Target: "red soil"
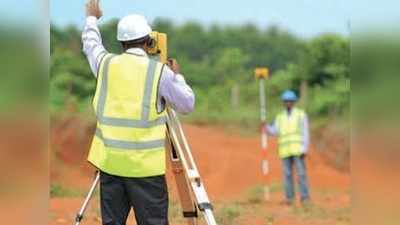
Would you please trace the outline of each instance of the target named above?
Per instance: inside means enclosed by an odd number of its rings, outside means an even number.
[[[269,148],[270,175],[267,179],[261,175],[260,156],[260,141],[258,136],[245,137],[214,127],[200,127],[187,124],[184,128],[202,177],[209,195],[212,201],[223,202],[239,201],[244,199],[248,190],[258,184],[262,184],[267,180],[274,183],[281,182],[281,164],[276,152],[276,139],[270,139]],[[82,190],[87,190],[91,182],[93,170],[85,160],[91,137],[92,129],[88,129],[89,125],[73,119],[72,120],[53,127],[51,140],[52,148],[51,181],[67,187]],[[331,197],[313,196],[313,201],[319,201],[327,207],[336,208],[349,205],[348,192],[350,179],[348,173],[340,172],[325,164],[318,152],[311,148],[310,153],[307,159],[308,173],[312,189],[341,191],[342,195]],[[53,198],[50,203],[50,210],[53,215],[51,219],[53,225],[68,223],[83,200],[79,198]],[[283,216],[280,220],[275,221],[274,224],[309,224]],[[278,193],[273,198],[275,202],[274,206],[278,213],[282,207],[278,203],[283,197],[283,193]],[[168,175],[172,198],[175,196],[174,180]],[[96,219],[88,219],[84,224],[89,225],[101,223]],[[257,218],[252,218],[250,222],[244,222],[248,225],[255,224],[264,224],[256,222]],[[96,211],[88,211],[94,215]],[[311,223],[315,224],[327,224],[325,223]]]

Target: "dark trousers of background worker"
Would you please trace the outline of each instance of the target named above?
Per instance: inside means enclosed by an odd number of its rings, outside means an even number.
[[[137,224],[140,225],[168,225],[168,192],[165,177],[164,175],[151,177],[139,178],[130,178],[111,175],[101,172],[100,175],[100,193],[101,205],[102,225],[125,225],[131,208],[134,210]]]
[[[298,184],[300,192],[302,202],[309,200],[310,196],[309,195],[309,190],[306,172],[305,155],[300,156],[295,156],[287,157],[282,159],[283,165],[284,182],[286,199],[289,203],[293,202],[295,195],[294,188],[293,167],[297,168],[296,169],[296,173],[298,178]]]

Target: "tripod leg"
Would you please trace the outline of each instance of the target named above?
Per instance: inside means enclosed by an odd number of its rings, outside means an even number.
[[[88,193],[80,210],[76,216],[75,221],[75,225],[79,225],[81,221],[83,218],[84,214],[89,202],[92,197],[98,183],[100,178],[100,172],[98,171],[96,171],[96,173],[94,181]]]
[[[190,190],[190,187],[185,176],[184,169],[180,158],[178,152],[174,148],[169,135],[167,131],[167,138],[166,145],[169,158],[172,168],[175,179],[182,208],[183,212],[183,215],[186,219],[188,225],[197,225],[197,216],[198,218],[197,208],[195,202],[192,197]]]

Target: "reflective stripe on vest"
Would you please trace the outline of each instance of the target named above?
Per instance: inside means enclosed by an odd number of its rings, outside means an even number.
[[[101,170],[107,173],[120,176],[131,177],[141,177],[161,175],[165,173],[165,151],[164,147],[166,126],[166,116],[164,112],[158,114],[156,108],[158,83],[161,75],[162,68],[162,64],[144,57],[140,57],[126,54],[120,55],[107,55],[101,64],[98,79],[95,97],[93,103],[97,118],[97,127],[88,159],[93,164]]]
[[[166,116],[161,116],[155,120],[149,121],[148,119],[149,117],[150,101],[152,89],[155,73],[155,69],[157,65],[157,62],[153,60],[149,60],[149,65],[147,71],[144,96],[142,103],[142,115],[140,120],[129,119],[119,118],[115,118],[104,116],[104,111],[107,93],[108,83],[109,64],[111,60],[116,55],[113,55],[106,58],[104,64],[104,74],[102,80],[97,108],[97,114],[98,122],[105,125],[141,128],[147,128],[156,126],[161,125],[166,123]]]
[[[117,148],[125,150],[129,150],[142,149],[140,150],[147,149],[153,149],[155,148],[164,146],[164,139],[150,141],[142,142],[125,141],[121,140],[117,140],[105,138],[104,137],[101,130],[97,128],[96,131],[95,135],[102,140],[104,144],[106,147],[110,147]]]
[[[302,125],[301,123],[305,115],[303,111],[299,109],[293,108],[290,117],[286,111],[282,111],[277,117],[276,121],[279,132],[279,137],[278,141],[279,147],[279,154],[281,158],[284,158],[292,156],[296,156],[301,155],[301,149],[303,144],[302,135]]]

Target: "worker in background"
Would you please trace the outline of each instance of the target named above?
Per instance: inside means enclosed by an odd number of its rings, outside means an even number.
[[[89,0],[86,6],[86,23],[82,34],[83,50],[86,55],[93,73],[97,80],[97,86],[93,104],[96,113],[97,123],[96,132],[91,145],[88,161],[100,170],[100,192],[102,225],[125,225],[130,209],[134,209],[137,225],[168,225],[168,194],[165,177],[165,149],[164,145],[166,130],[166,117],[165,108],[167,103],[180,113],[190,113],[194,107],[194,94],[179,71],[179,66],[175,60],[169,60],[169,65],[164,65],[154,60],[150,59],[146,52],[152,40],[149,35],[152,30],[145,18],[139,15],[130,15],[122,18],[118,23],[117,38],[124,52],[119,55],[111,54],[104,48],[97,22],[102,15],[98,0]]]
[[[307,154],[309,142],[309,128],[307,116],[303,110],[294,106],[297,100],[296,94],[291,90],[285,90],[281,96],[281,100],[283,101],[284,108],[276,117],[276,118],[272,124],[267,126],[267,130],[269,134],[278,136],[278,141],[279,155],[282,160],[283,166],[284,183],[286,199],[285,204],[292,205],[294,202],[295,197],[293,175],[293,168],[295,168],[297,173],[300,192],[301,202],[304,203],[308,203],[310,198],[309,193],[309,189],[306,172],[305,158]]]

